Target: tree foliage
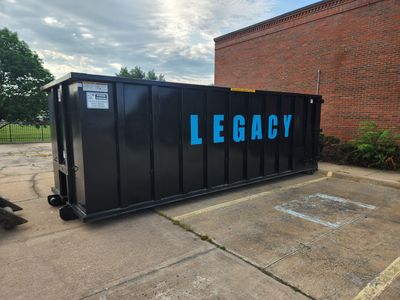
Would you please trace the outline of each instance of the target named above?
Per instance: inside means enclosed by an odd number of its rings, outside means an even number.
[[[129,70],[126,66],[120,69],[119,73],[116,73],[116,76],[134,79],[143,79],[152,80],[165,81],[165,76],[160,73],[157,77],[157,75],[153,69],[147,72],[143,71],[140,67],[136,66],[132,69]]]
[[[47,118],[48,114],[46,93],[41,91],[40,87],[54,79],[52,74],[43,67],[41,60],[35,52],[31,51],[27,44],[19,39],[17,33],[12,32],[6,28],[0,29],[0,122],[37,122],[42,121]]]

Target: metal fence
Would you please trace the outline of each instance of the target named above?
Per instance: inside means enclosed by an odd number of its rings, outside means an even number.
[[[29,125],[11,124],[7,124],[0,127],[0,144],[13,143],[25,143],[46,142],[50,141],[50,125]]]

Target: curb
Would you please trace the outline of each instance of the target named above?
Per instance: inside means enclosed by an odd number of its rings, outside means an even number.
[[[400,189],[400,182],[377,179],[360,176],[358,176],[337,172],[322,170],[320,169],[321,172],[326,174],[327,177],[333,177],[341,179],[345,179],[357,182],[364,183],[372,184],[382,186],[398,189]]]

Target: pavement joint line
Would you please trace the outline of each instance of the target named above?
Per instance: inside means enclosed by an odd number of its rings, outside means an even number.
[[[310,184],[322,181],[330,178],[326,176],[323,177],[299,183],[289,186],[279,188],[259,193],[252,195],[247,196],[236,199],[222,203],[210,206],[200,209],[184,214],[174,217],[172,217],[176,220],[180,220],[208,212],[227,207],[241,203],[259,198],[274,193],[285,191],[291,189],[298,188]]]
[[[96,290],[89,294],[78,299],[81,300],[86,299],[93,296],[125,284],[131,282],[138,280],[150,275],[157,273],[157,272],[174,266],[187,261],[207,254],[211,252],[216,250],[218,248],[211,248],[200,252],[196,252],[192,254],[186,255],[182,255],[177,258],[170,259],[161,263],[155,268],[151,268],[150,270],[146,270],[135,274],[133,276],[121,278],[114,281],[110,283],[106,287]]]
[[[251,260],[241,255],[235,251],[228,249],[223,245],[219,243],[213,239],[208,237],[208,235],[204,235],[197,232],[188,225],[174,218],[167,215],[159,210],[153,209],[156,213],[172,222],[173,224],[177,225],[186,231],[190,232],[196,236],[201,238],[201,240],[205,241],[215,246],[219,249],[223,251],[228,253],[244,262],[249,265],[255,268],[262,273],[267,276],[275,280],[288,287],[294,291],[310,299],[315,300],[315,298],[307,294],[297,287],[292,285],[268,271],[267,270]]]
[[[18,240],[17,238],[15,241],[10,241],[13,243],[17,243],[21,242],[29,244],[33,242],[34,244],[35,240],[44,238],[48,236],[54,235],[56,234],[65,232],[76,229],[77,228],[85,226],[83,225],[85,224],[80,224],[75,226],[50,232],[41,234],[27,238]],[[1,245],[0,247],[1,249]]]
[[[365,287],[359,293],[353,300],[370,300],[376,298],[400,275],[400,257],[399,257],[393,261],[393,262]]]

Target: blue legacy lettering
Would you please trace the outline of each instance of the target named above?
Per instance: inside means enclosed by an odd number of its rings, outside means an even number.
[[[270,114],[266,119],[267,128],[265,128],[265,138],[272,140],[276,139],[282,130],[283,128],[283,137],[288,138],[291,132],[292,121],[293,117],[291,114],[283,114],[281,121],[276,114]],[[244,142],[246,139],[246,118],[242,115],[238,114],[233,116],[232,121],[232,140],[235,142]],[[213,121],[212,130],[213,137],[212,139],[213,143],[225,143],[224,124],[225,116],[221,114],[215,114],[212,119]],[[199,116],[196,114],[190,114],[190,141],[191,145],[200,145],[204,142],[199,131]],[[250,140],[263,140],[263,126],[262,115],[256,114],[252,116],[250,135]]]

